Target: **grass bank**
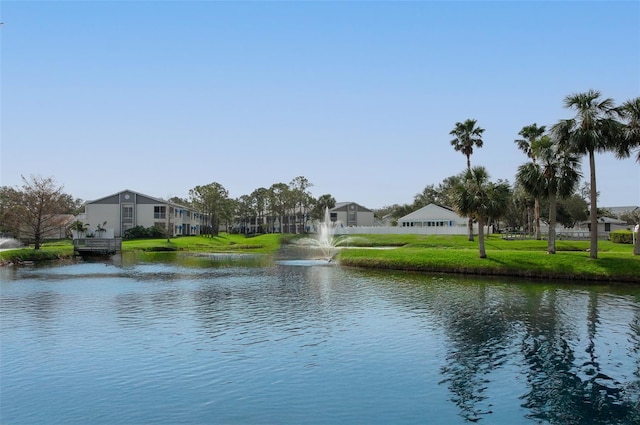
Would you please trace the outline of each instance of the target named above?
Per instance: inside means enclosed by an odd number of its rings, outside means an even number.
[[[39,250],[34,250],[33,247],[27,247],[0,251],[0,265],[3,265],[12,263],[16,264],[23,263],[55,260],[72,258],[74,253],[73,248],[73,243],[69,240],[61,240],[44,243]]]
[[[240,252],[263,253],[272,253],[278,250],[280,246],[280,234],[259,235],[254,237],[247,237],[243,235],[231,234],[223,233],[215,237],[197,236],[190,236],[174,238],[169,241],[165,239],[148,239],[123,241],[122,247],[122,251],[178,251],[201,252]]]
[[[492,275],[597,281],[640,282],[640,256],[632,256],[633,246],[626,244],[615,244],[609,241],[600,241],[598,259],[594,260],[589,257],[589,241],[556,241],[557,254],[551,255],[546,253],[547,242],[543,240],[504,240],[498,236],[492,236],[485,241],[488,258],[480,259],[478,254],[478,241],[469,242],[465,236],[377,235],[363,235],[349,240],[345,238],[340,244],[349,248],[341,250],[338,259],[342,265],[348,266],[398,270]],[[366,249],[366,247],[388,246],[396,248],[382,250]]]
[[[173,238],[169,241],[165,239],[147,239],[123,241],[122,246],[122,251],[142,251],[151,252],[174,251],[201,252],[239,252],[262,253],[272,253],[278,250],[280,246],[280,235],[275,234],[246,237],[242,235],[222,234],[216,237],[192,236]],[[0,264],[35,262],[72,258],[74,254],[73,245],[71,239],[52,242],[48,242],[42,245],[40,250],[35,250],[30,247],[0,251]]]

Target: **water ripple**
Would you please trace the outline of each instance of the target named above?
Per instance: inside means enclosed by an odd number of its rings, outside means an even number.
[[[334,266],[290,265],[282,263],[258,268],[228,264],[223,267],[187,267],[175,264],[134,264],[123,267],[112,264],[83,264],[18,271],[3,275],[0,294],[0,423],[428,423],[589,423],[637,423],[640,398],[640,291],[636,288],[583,288],[549,284],[541,285],[512,284],[497,280],[460,279],[443,276],[349,270]],[[195,261],[222,261],[206,257]]]

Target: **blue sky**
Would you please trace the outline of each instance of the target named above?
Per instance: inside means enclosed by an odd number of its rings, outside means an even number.
[[[1,83],[1,185],[19,186],[21,175],[53,176],[72,196],[92,200],[127,188],[158,197],[187,196],[190,188],[217,181],[235,197],[304,175],[312,184],[312,195],[332,194],[338,201],[354,201],[371,208],[408,203],[429,184],[436,184],[466,168],[465,157],[451,148],[449,134],[455,123],[473,117],[484,130],[484,147],[475,151],[471,165],[485,165],[493,179],[515,180],[516,168],[527,159],[513,142],[522,127],[529,124],[550,125],[573,114],[561,102],[566,95],[595,88],[618,103],[640,95],[640,2],[515,1],[385,2],[43,1],[5,0],[0,3]],[[600,206],[640,205],[640,165],[629,158],[621,161],[608,154],[596,157]],[[582,172],[588,177],[588,163],[584,160]]]

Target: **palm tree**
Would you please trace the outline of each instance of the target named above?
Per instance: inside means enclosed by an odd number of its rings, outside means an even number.
[[[633,149],[637,150],[636,162],[640,162],[640,97],[633,99],[629,100],[622,104],[621,108],[621,114],[624,120],[623,137],[620,141],[619,145],[616,150],[616,157],[623,158],[629,157]],[[635,255],[640,255],[640,233],[636,238],[633,253]],[[640,223],[635,223],[639,225]]]
[[[497,217],[501,215],[506,211],[508,204],[508,196],[503,196],[509,192],[508,184],[504,183],[493,183],[489,181],[489,175],[485,168],[480,166],[476,166],[466,171],[462,180],[456,187],[454,193],[454,205],[460,214],[468,216],[472,221],[475,216],[478,223],[479,254],[480,258],[486,258],[484,238],[484,225],[486,218],[490,216]]]
[[[466,156],[467,162],[467,171],[471,170],[470,156],[472,155],[474,146],[479,148],[483,146],[482,134],[486,130],[476,125],[478,120],[472,119],[468,119],[462,123],[457,121],[454,128],[449,134],[455,136],[450,142],[456,152],[457,151],[461,152]],[[473,228],[473,219],[470,217],[468,224],[468,230],[469,232],[468,241],[474,241]]]
[[[565,97],[564,102],[565,107],[576,111],[576,116],[571,119],[561,120],[552,127],[553,136],[563,148],[565,147],[577,154],[588,155],[590,172],[590,257],[596,260],[598,248],[597,205],[596,171],[595,164],[595,153],[613,150],[620,139],[622,131],[622,124],[614,118],[619,113],[618,109],[614,106],[614,102],[611,98],[601,99],[601,92],[594,90],[590,90],[584,93],[571,94]]]
[[[488,187],[488,199],[489,201],[487,207],[487,220],[486,224],[488,230],[492,221],[496,220],[496,221],[505,216],[508,212],[512,196],[512,191],[508,181],[499,180],[497,183],[490,183]]]
[[[558,197],[565,198],[572,194],[581,177],[579,170],[580,164],[577,155],[563,148],[547,136],[543,136],[538,142],[535,150],[540,163],[528,163],[521,165],[518,169],[517,178],[526,189],[538,190],[544,187],[543,196],[549,200],[548,254],[556,254],[555,237],[555,232]]]
[[[75,220],[69,227],[69,230],[77,232],[76,233],[77,239],[81,239],[84,234],[86,233],[87,229],[89,226],[89,224],[86,224],[79,220]]]
[[[543,136],[546,130],[545,126],[538,127],[536,123],[523,127],[522,129],[518,134],[524,138],[514,140],[520,150],[521,150],[531,159],[534,164],[536,163],[536,148],[539,138]],[[540,223],[540,195],[539,190],[532,189],[530,192],[534,199],[535,229],[535,236],[536,240],[541,240]]]
[[[640,97],[626,101],[622,104],[620,108],[621,115],[624,120],[623,135],[615,151],[618,158],[626,158],[630,156],[632,150],[637,149],[636,161],[640,163]]]

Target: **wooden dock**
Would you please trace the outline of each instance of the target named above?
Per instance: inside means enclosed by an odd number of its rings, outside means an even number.
[[[113,254],[121,251],[122,243],[122,238],[82,238],[80,239],[74,239],[74,251],[81,255],[102,255]]]

